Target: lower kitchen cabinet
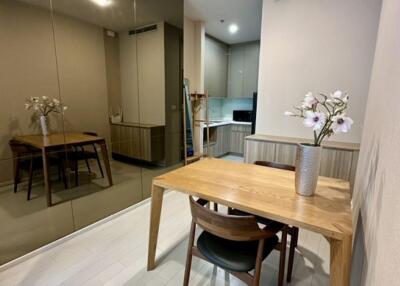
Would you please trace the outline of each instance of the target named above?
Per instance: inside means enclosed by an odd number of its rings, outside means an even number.
[[[234,124],[232,125],[231,126],[230,147],[230,153],[233,153],[243,155],[244,151],[245,137],[249,136],[251,133],[251,126],[247,125],[238,125]]]
[[[111,123],[111,129],[112,151],[113,155],[118,155],[133,159],[141,160],[149,162],[161,161],[164,160],[164,126],[154,126],[131,123]]]
[[[220,157],[227,154],[231,153],[243,156],[244,152],[244,141],[246,136],[250,135],[251,131],[251,126],[247,125],[232,124],[223,125],[214,127],[210,127],[210,156],[216,157]],[[207,143],[205,140],[204,144],[205,152],[207,151]]]

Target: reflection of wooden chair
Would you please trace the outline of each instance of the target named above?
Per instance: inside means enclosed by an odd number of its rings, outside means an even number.
[[[227,215],[213,211],[203,206],[209,202],[202,199],[196,201],[190,196],[190,203],[192,215],[192,221],[189,240],[184,280],[184,285],[188,285],[189,281],[192,257],[193,255],[212,263],[217,266],[222,268],[249,285],[259,285],[262,262],[275,248],[281,252],[280,256],[279,277],[278,285],[283,285],[283,276],[285,264],[285,258],[287,231],[286,226],[276,222],[272,222],[264,228],[260,229],[257,223],[255,216],[250,215],[246,216],[235,216]],[[196,225],[198,225],[204,230],[199,237],[195,247],[194,242]],[[282,230],[282,238],[280,243],[276,233]],[[248,273],[254,269],[254,275]]]
[[[299,229],[296,227],[288,227],[288,233],[291,237],[289,253],[288,269],[287,276],[287,282],[290,282],[291,280],[293,268],[295,249],[298,243],[298,237]],[[261,166],[275,168],[284,170],[295,171],[295,167],[293,166],[279,163],[264,161],[256,161],[255,164]],[[248,213],[244,212],[234,209],[228,209],[228,213],[235,215],[249,215]],[[256,216],[257,222],[268,225],[273,221],[262,217]]]
[[[96,145],[92,143],[88,144],[87,144],[76,146],[74,149],[74,151],[70,152],[69,156],[74,163],[75,179],[75,184],[78,185],[78,165],[79,161],[85,161],[89,173],[91,173],[91,170],[89,162],[90,159],[96,159],[102,178],[104,178],[104,174],[96,147]],[[83,134],[97,137],[99,135],[95,132],[83,132]],[[85,147],[90,145],[92,148],[92,150],[89,150]]]
[[[30,200],[31,194],[33,175],[34,170],[43,168],[42,154],[39,150],[20,142],[16,140],[10,140],[9,145],[13,154],[14,162],[14,193],[16,193],[18,189],[18,185],[21,180],[21,171],[25,171],[28,172],[28,178],[29,176],[28,185],[27,200]],[[62,176],[65,188],[67,188],[66,182],[66,178],[62,160],[49,157],[50,165],[53,162],[58,165],[59,175]]]

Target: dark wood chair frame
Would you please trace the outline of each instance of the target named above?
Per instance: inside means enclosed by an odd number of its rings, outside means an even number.
[[[87,167],[89,173],[91,173],[91,167],[90,169],[89,159],[96,159],[98,164],[98,165],[102,178],[104,178],[104,174],[96,146],[93,142],[90,144],[80,145],[75,147],[72,152],[73,162],[73,166],[75,174],[75,185],[77,186],[79,185],[78,174],[78,161],[80,160],[84,160]],[[97,137],[99,135],[95,132],[83,132],[83,134]],[[85,150],[85,146],[88,146],[86,145],[91,145],[93,149],[93,152],[89,152]]]
[[[295,250],[298,244],[298,239],[299,229],[296,227],[287,226],[287,233],[291,236],[289,252],[288,268],[287,275],[287,282],[290,283],[292,278],[294,259]],[[284,170],[295,171],[295,166],[288,165],[280,163],[265,161],[255,161],[254,164],[261,166],[270,167]],[[244,215],[248,215],[248,213],[233,210],[230,208],[228,208],[228,214]],[[270,223],[271,220],[259,217],[256,217],[258,223]],[[214,204],[214,209],[218,209],[218,205]]]
[[[278,281],[279,286],[283,285],[284,272],[285,268],[285,257],[287,238],[287,226],[277,222],[273,222],[261,230],[257,223],[256,217],[252,215],[236,216],[222,214],[209,209],[210,208],[204,206],[210,202],[200,199],[196,201],[191,196],[189,197],[192,215],[192,220],[189,239],[186,262],[184,280],[183,285],[188,285],[190,276],[190,272],[192,260],[192,255],[210,262],[198,249],[194,244],[196,225],[200,226],[203,230],[222,238],[235,241],[253,241],[258,240],[258,246],[255,264],[254,275],[246,272],[235,272],[227,271],[232,275],[249,285],[259,285],[265,240],[275,235],[277,232],[282,231],[281,241],[276,245],[275,249],[280,251],[279,276]]]
[[[294,259],[295,250],[298,244],[298,242],[299,228],[290,226],[288,226],[288,233],[291,237],[290,241],[289,256],[288,265],[287,278],[287,282],[290,283],[291,282],[293,269]],[[266,161],[256,161],[254,164],[261,166],[275,168],[284,170],[295,171],[295,166],[284,164]]]
[[[18,185],[21,180],[21,172],[24,168],[22,163],[27,162],[29,165],[26,171],[28,172],[28,183],[27,200],[30,200],[33,180],[33,176],[35,165],[35,160],[41,162],[42,156],[41,151],[30,146],[13,139],[9,141],[9,145],[13,154],[14,170],[14,193],[16,193],[18,189]],[[57,161],[59,179],[63,179],[64,187],[67,188],[67,182],[66,178],[64,161],[56,159],[53,161]]]

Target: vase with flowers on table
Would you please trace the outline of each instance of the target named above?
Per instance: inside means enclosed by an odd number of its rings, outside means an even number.
[[[300,106],[294,106],[294,112],[286,111],[284,115],[295,117],[302,118],[305,126],[313,129],[313,143],[308,143],[298,144],[296,159],[295,190],[299,195],[310,196],[314,195],[317,184],[320,165],[322,148],[321,145],[324,139],[328,138],[335,134],[348,132],[351,128],[353,121],[350,117],[346,116],[345,112],[348,106],[349,98],[349,93],[338,90],[328,95],[330,96],[321,93],[315,94],[308,92],[302,102]]]

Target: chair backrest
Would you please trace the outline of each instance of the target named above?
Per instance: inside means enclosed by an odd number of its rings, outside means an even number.
[[[83,133],[83,134],[92,136],[96,136],[97,138],[98,134],[96,132],[90,131],[86,131],[84,132]]]
[[[17,157],[32,155],[33,151],[29,146],[19,141],[12,139],[9,142],[9,146],[10,146],[12,153],[13,151],[14,156],[19,156]]]
[[[255,164],[261,166],[263,166],[280,169],[285,170],[295,171],[295,166],[294,166],[278,163],[266,161],[255,161],[254,165]]]
[[[198,224],[202,229],[215,235],[226,239],[238,241],[243,241],[258,240],[273,235],[273,233],[266,236],[266,232],[259,228],[255,216],[251,215],[245,216],[247,215],[241,216],[227,215],[214,211],[213,211],[194,200],[192,196],[189,197],[192,216],[194,223]]]

